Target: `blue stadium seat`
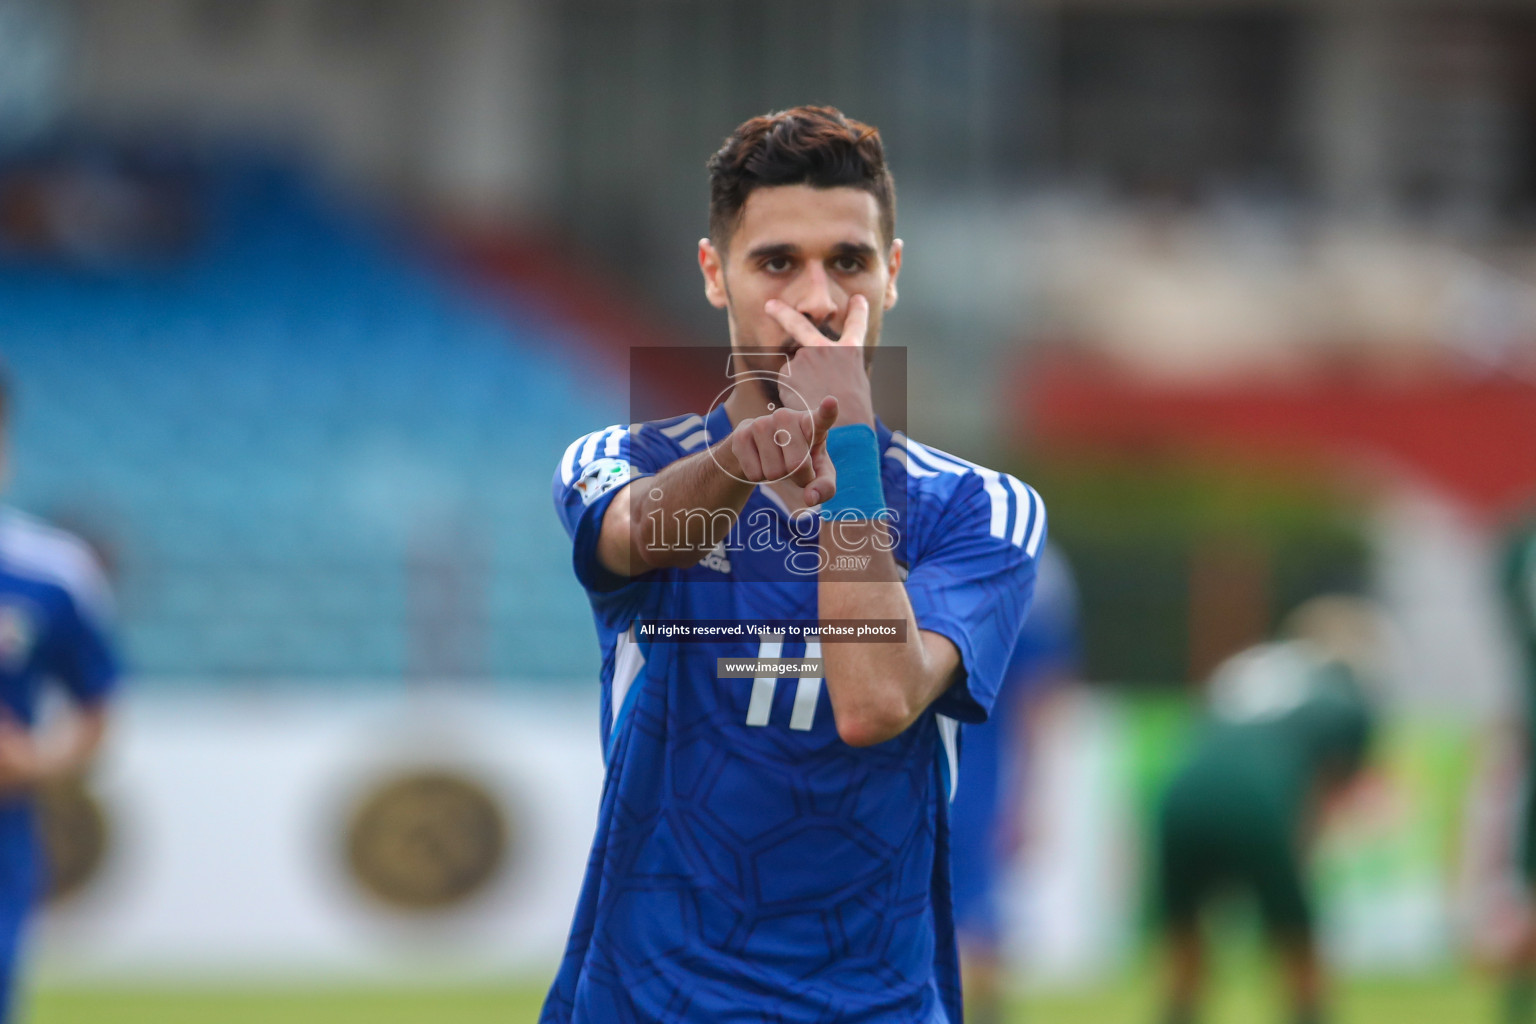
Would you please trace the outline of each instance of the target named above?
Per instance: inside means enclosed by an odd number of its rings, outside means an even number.
[[[549,474],[570,439],[614,419],[627,400],[618,381],[582,381],[559,354],[576,343],[546,322],[516,323],[409,258],[373,224],[324,206],[297,177],[254,166],[210,171],[210,229],[195,258],[184,267],[109,277],[38,265],[0,269],[0,344],[17,386],[14,504],[76,526],[111,549],[129,663],[145,682],[243,683],[277,680],[394,680],[462,675],[522,683],[596,676],[595,651],[585,604],[570,577],[568,549],[549,505]]]

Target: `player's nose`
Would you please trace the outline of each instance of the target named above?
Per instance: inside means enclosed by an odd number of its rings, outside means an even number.
[[[794,305],[796,310],[804,315],[814,323],[820,323],[835,315],[840,310],[836,286],[822,266],[814,262],[802,278],[802,287]]]

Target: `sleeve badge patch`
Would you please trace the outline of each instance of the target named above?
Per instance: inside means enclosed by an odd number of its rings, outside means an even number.
[[[630,464],[624,460],[612,458],[604,458],[594,461],[585,467],[574,485],[582,500],[584,506],[588,506],[600,496],[619,487],[630,480],[632,475]]]
[[[32,615],[22,606],[8,603],[0,605],[0,666],[10,671],[20,671],[30,658],[37,636],[37,625]]]

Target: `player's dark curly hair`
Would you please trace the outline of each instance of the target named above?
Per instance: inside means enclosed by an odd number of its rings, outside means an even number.
[[[895,237],[895,188],[878,130],[844,115],[832,107],[802,106],[753,118],[741,124],[707,162],[710,179],[710,237],[719,248],[727,245],[751,191],[761,187],[800,184],[821,188],[851,186],[871,193],[878,203],[882,239],[888,247]]]

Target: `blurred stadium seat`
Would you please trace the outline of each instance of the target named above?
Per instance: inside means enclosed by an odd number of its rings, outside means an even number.
[[[589,628],[577,589],[542,585],[565,576],[567,555],[545,495],[555,458],[571,439],[612,419],[624,398],[618,383],[581,379],[561,351],[573,343],[544,320],[521,324],[503,301],[493,310],[432,269],[398,254],[383,227],[327,204],[302,179],[253,165],[229,163],[207,169],[195,194],[203,228],[190,250],[173,263],[104,268],[12,259],[0,279],[0,335],[17,387],[15,504],[60,519],[104,546],[115,568],[129,656],[142,679],[246,680],[468,676],[518,681],[595,675]],[[434,597],[412,600],[413,581],[427,574]]]

